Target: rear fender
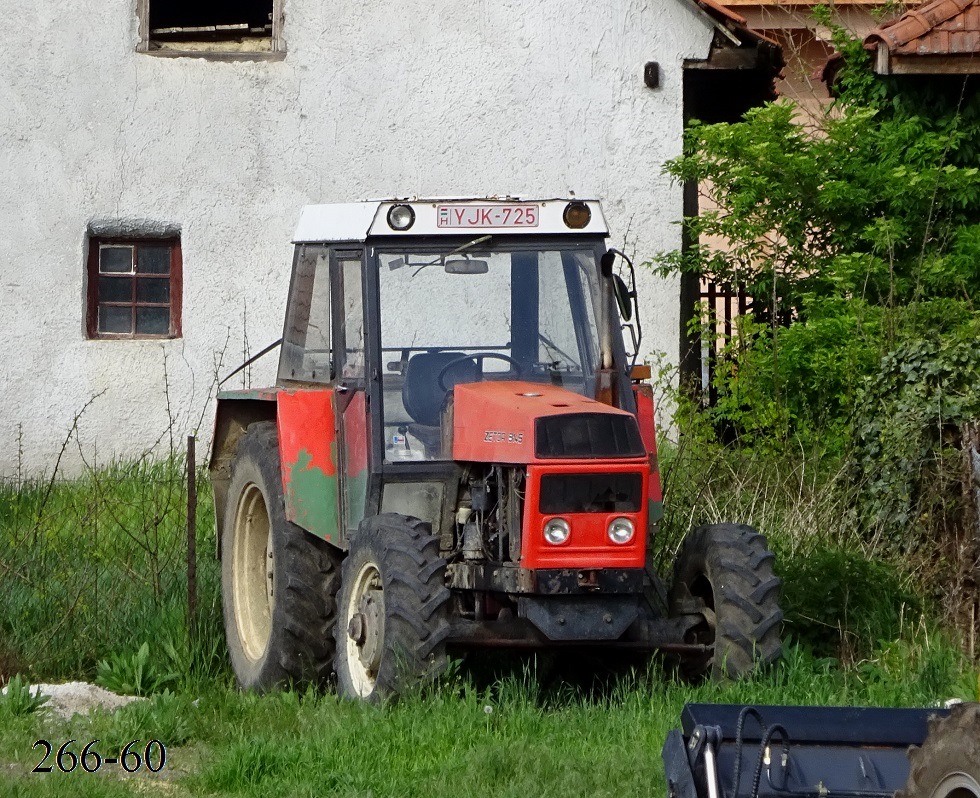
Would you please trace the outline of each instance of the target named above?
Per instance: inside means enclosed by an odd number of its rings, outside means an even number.
[[[249,425],[257,422],[276,420],[276,391],[238,391],[232,392],[223,392],[218,397],[209,463],[209,473],[213,490],[214,512],[216,535],[216,554],[220,560],[220,541],[232,465],[239,441]]]
[[[336,429],[332,389],[288,391],[269,388],[269,390],[224,392],[219,395],[209,467],[214,499],[217,556],[220,560],[220,531],[224,522],[232,466],[238,444],[250,424],[262,421],[276,421],[277,427],[286,519],[337,546],[343,545],[339,530]]]

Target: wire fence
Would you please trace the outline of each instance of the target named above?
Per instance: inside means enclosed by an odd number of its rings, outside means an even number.
[[[91,676],[98,661],[113,655],[131,652],[148,642],[151,652],[167,651],[175,666],[192,667],[202,647],[214,653],[220,645],[219,569],[213,554],[213,518],[209,484],[195,461],[194,439],[189,437],[187,449],[164,460],[148,457],[87,469],[77,478],[65,479],[56,472],[42,479],[7,478],[0,485],[0,678],[20,672],[36,678],[83,678]]]

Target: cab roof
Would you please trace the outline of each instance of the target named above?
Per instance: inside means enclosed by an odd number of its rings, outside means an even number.
[[[432,198],[373,200],[350,203],[310,205],[303,208],[294,237],[294,243],[343,242],[362,242],[373,236],[459,235],[479,231],[502,234],[537,235],[555,234],[608,235],[608,229],[598,201],[570,198],[530,199],[489,197],[485,198]],[[575,229],[566,224],[564,214],[571,203],[587,207],[590,214],[586,226]],[[389,211],[396,206],[409,206],[414,220],[406,229],[395,229],[388,221]]]

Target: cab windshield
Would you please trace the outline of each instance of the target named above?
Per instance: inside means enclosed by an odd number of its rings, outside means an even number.
[[[389,461],[451,459],[444,428],[444,411],[453,385],[488,380],[517,380],[553,384],[590,397],[595,391],[594,377],[600,356],[596,322],[598,303],[598,272],[595,248],[506,248],[472,243],[457,250],[383,250],[376,255],[379,270],[383,405],[386,457]]]

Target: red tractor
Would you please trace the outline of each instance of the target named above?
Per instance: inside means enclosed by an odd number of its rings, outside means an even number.
[[[448,653],[483,647],[584,647],[671,652],[689,677],[739,675],[780,655],[779,583],[765,538],[747,526],[727,524],[700,527],[687,536],[668,584],[652,570],[650,549],[661,507],[652,393],[625,349],[623,330],[638,349],[633,266],[604,243],[608,230],[597,201],[492,199],[365,202],[307,207],[300,219],[276,388],[220,392],[211,460],[227,642],[240,686],[263,690],[283,683],[322,682],[335,673],[339,694],[374,701],[442,672]],[[617,257],[627,266],[628,284],[615,270]]]

